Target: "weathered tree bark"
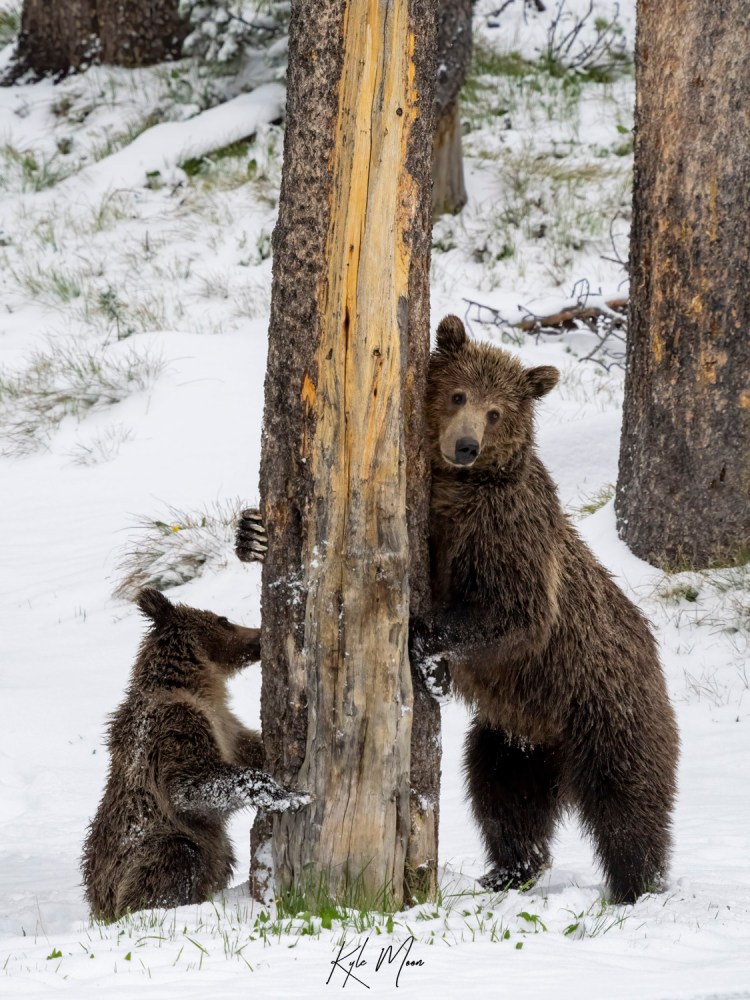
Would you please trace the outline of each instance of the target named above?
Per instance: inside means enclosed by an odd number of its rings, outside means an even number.
[[[24,0],[21,27],[10,80],[30,71],[38,76],[53,75],[60,76],[83,68],[95,60],[128,67],[148,65],[178,56],[188,28],[178,14],[178,0],[86,0]]]
[[[631,311],[619,476],[615,506],[620,535],[637,555],[652,562],[699,567],[746,557],[750,539],[750,301],[747,288],[750,271],[750,59],[738,39],[750,37],[750,7],[742,0],[715,3],[710,0],[639,0],[636,61],[635,179],[631,257]]]
[[[305,891],[322,881],[341,899],[354,890],[372,898],[384,893],[395,906],[403,900],[405,867],[421,867],[423,885],[434,888],[437,853],[437,791],[439,779],[439,719],[436,706],[413,690],[407,654],[409,604],[419,611],[427,599],[427,464],[423,449],[422,403],[429,339],[430,162],[435,31],[434,0],[393,0],[388,5],[365,0],[292,0],[286,134],[279,217],[274,234],[274,269],[261,467],[261,509],[269,536],[263,575],[262,724],[270,772],[285,782],[314,791],[318,799],[309,809],[273,820],[272,855],[278,887]],[[256,895],[267,889],[270,824],[260,816],[253,830],[252,884]],[[425,738],[430,747],[410,746],[412,733]]]
[[[438,17],[437,63],[435,101],[436,110],[433,143],[433,193],[433,218],[443,214],[456,214],[465,205],[467,198],[464,182],[458,97],[467,75],[472,55],[472,14],[473,0],[439,0]]]

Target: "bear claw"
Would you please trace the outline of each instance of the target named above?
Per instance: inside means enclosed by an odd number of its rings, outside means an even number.
[[[263,562],[267,551],[267,536],[259,510],[254,507],[242,510],[236,532],[235,541],[235,551],[238,558],[244,562]]]

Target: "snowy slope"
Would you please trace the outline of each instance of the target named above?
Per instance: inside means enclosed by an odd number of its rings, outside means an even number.
[[[747,668],[749,569],[668,577],[634,558],[616,537],[611,501],[578,522],[584,537],[654,622],[681,731],[682,747],[672,869],[666,891],[627,907],[606,906],[590,846],[571,820],[558,833],[552,870],[532,892],[495,897],[475,892],[483,864],[477,833],[468,817],[459,767],[467,712],[455,703],[444,708],[440,904],[415,908],[367,930],[308,918],[281,921],[248,899],[244,878],[250,813],[237,816],[231,826],[240,858],[235,887],[213,904],[140,916],[108,927],[90,924],[76,868],[83,834],[101,793],[107,764],[102,742],[106,717],[121,697],[142,627],[128,602],[113,597],[127,552],[160,532],[138,533],[139,520],[177,522],[182,539],[206,538],[180,522],[176,511],[214,513],[256,498],[270,278],[269,241],[278,195],[280,137],[277,86],[205,112],[175,100],[166,74],[95,69],[81,77],[0,90],[0,364],[9,383],[32,370],[23,399],[0,405],[0,418],[29,432],[1,439],[0,585],[0,996],[21,997],[317,996],[325,989],[364,990],[353,978],[345,982],[345,955],[358,947],[356,974],[377,995],[394,995],[400,958],[375,968],[383,944],[414,941],[398,982],[399,995],[459,997],[470,991],[536,998],[750,998],[750,704]],[[433,268],[433,321],[449,311],[467,315],[467,299],[491,305],[510,320],[568,302],[574,283],[584,277],[601,298],[624,293],[622,268],[611,260],[610,222],[620,209],[618,253],[626,253],[629,154],[620,148],[632,101],[632,79],[627,73],[612,84],[586,83],[572,96],[553,83],[530,93],[512,76],[499,76],[466,103],[469,204],[460,217],[437,224]],[[573,514],[616,480],[623,372],[577,361],[574,340],[540,343],[510,345],[528,364],[555,363],[564,374],[559,388],[539,407],[539,446]],[[231,530],[217,526],[210,568],[170,594],[251,625],[259,623],[259,573],[231,556]],[[503,14],[504,34],[480,20],[478,35],[488,47],[536,58],[550,23],[516,7]],[[117,384],[110,403],[81,399],[71,372],[83,349]],[[251,725],[258,721],[259,673],[251,668],[233,683],[235,710]],[[178,164],[255,132],[251,144],[190,174]],[[75,399],[42,416],[37,386]],[[468,312],[474,335],[499,341],[499,331]],[[49,383],[42,364],[56,349],[64,358]],[[625,29],[632,33],[633,3],[621,4]]]

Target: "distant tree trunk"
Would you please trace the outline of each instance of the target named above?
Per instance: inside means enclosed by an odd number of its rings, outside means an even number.
[[[186,25],[178,15],[179,0],[98,0],[101,59],[103,63],[129,67],[146,66],[178,57],[186,34]]]
[[[432,197],[434,218],[446,213],[455,214],[465,205],[467,198],[464,182],[458,97],[467,75],[472,55],[472,16],[473,0],[438,0],[438,19],[437,64],[435,101],[436,111],[433,144],[433,186]]]
[[[24,0],[20,32],[11,79],[29,71],[38,76],[51,75],[61,76],[83,68],[97,58],[106,63],[131,67],[148,65],[178,56],[186,33],[186,26],[178,14],[178,0],[80,0]]]
[[[429,339],[430,162],[435,32],[434,0],[394,0],[388,5],[359,0],[292,0],[286,132],[279,219],[274,233],[274,269],[261,467],[261,509],[269,536],[263,574],[262,723],[269,768],[278,778],[317,793],[312,808],[273,820],[272,854],[278,886],[306,890],[322,878],[341,899],[354,888],[373,898],[385,890],[397,906],[403,899],[405,868],[419,868],[423,886],[434,891],[437,854],[437,793],[439,781],[439,714],[421,688],[414,692],[407,654],[409,604],[420,611],[428,599],[427,545],[428,468],[423,446],[422,403]],[[262,894],[269,880],[269,821],[259,816],[254,828],[251,875],[255,894]]]
[[[21,26],[15,57],[15,75],[29,71],[39,76],[48,75],[62,75],[87,65],[98,52],[98,24],[96,0],[25,0],[22,11]]]
[[[744,40],[750,37],[750,7],[745,0],[664,0],[639,0],[636,63],[635,181],[631,259],[631,315],[619,477],[615,506],[620,535],[637,555],[652,562],[699,567],[746,557],[750,542],[750,249],[750,139],[746,114],[750,101],[750,62]]]

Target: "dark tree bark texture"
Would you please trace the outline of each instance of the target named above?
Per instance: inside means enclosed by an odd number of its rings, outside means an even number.
[[[397,905],[403,899],[405,871],[416,868],[427,891],[435,887],[439,777],[439,717],[436,705],[412,682],[407,659],[408,609],[422,610],[428,598],[427,534],[428,468],[423,446],[422,405],[429,338],[430,163],[435,32],[434,0],[397,0],[386,6],[362,0],[293,0],[291,11],[286,137],[279,217],[274,234],[274,269],[261,467],[261,509],[269,536],[263,574],[262,723],[269,769],[280,781],[316,792],[312,808],[273,820],[272,855],[278,888],[305,888],[311,875],[344,895],[356,881],[371,898],[385,889]],[[251,876],[256,896],[269,887],[269,821],[259,816],[254,828]]]
[[[750,6],[743,0],[639,0],[636,63],[635,181],[631,254],[631,311],[619,477],[615,505],[620,535],[641,558],[675,567],[699,567],[746,558],[750,542],[750,225],[750,60],[742,40],[750,37]]]
[[[465,82],[472,56],[472,16],[473,0],[438,0],[438,29],[435,104],[435,130],[433,140],[433,216],[458,213],[465,204],[467,199],[464,182],[458,93]]]
[[[16,52],[14,74],[30,71],[39,76],[50,74],[60,76],[87,65],[98,52],[98,29],[97,6],[95,0],[68,0],[64,3],[59,0],[25,0],[22,11],[21,26]]]
[[[52,75],[59,76],[84,68],[96,59],[110,64],[132,67],[149,65],[179,56],[187,25],[178,17],[178,0],[157,0],[147,3],[142,0],[25,0],[22,12],[21,29],[10,79],[15,78],[29,71],[38,76]]]
[[[101,0],[97,1],[101,46],[101,59],[103,63],[129,67],[146,66],[178,57],[187,32],[185,22],[178,16],[178,0]]]

